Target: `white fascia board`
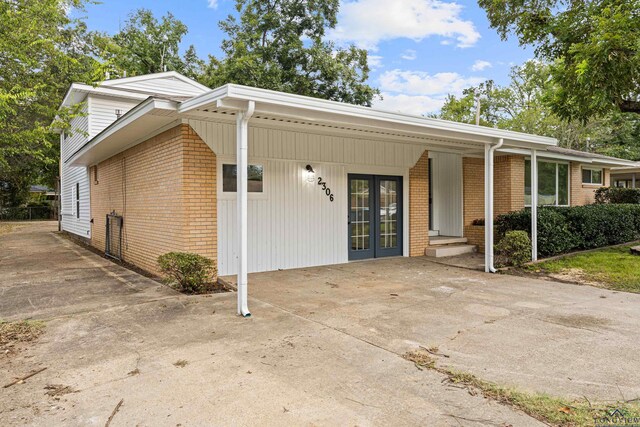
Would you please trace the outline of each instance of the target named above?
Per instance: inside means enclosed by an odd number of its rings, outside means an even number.
[[[597,157],[589,158],[568,155],[564,154],[545,151],[538,151],[537,155],[539,158],[569,161],[585,164],[607,167],[625,165],[628,166],[636,163],[622,159],[602,159]],[[506,148],[508,149],[499,149],[498,152],[503,153],[515,154],[527,156],[531,154],[530,150]]]
[[[200,89],[204,92],[208,92],[212,89],[199,83],[175,71],[168,71],[165,72],[128,77],[110,80],[106,80],[100,83],[100,86],[116,86],[120,84],[127,84],[129,83],[162,78],[172,77],[182,81]]]
[[[637,165],[637,162],[636,166],[628,167],[630,166],[624,167],[617,167],[611,168],[611,173],[621,174],[624,173],[636,173],[640,172],[640,166]]]
[[[196,97],[182,103],[178,111],[183,113],[200,108],[211,107],[213,103],[223,100],[254,101],[256,105],[256,113],[277,113],[279,107],[284,114],[289,113],[293,110],[306,111],[306,115],[309,120],[314,120],[315,116],[344,116],[343,124],[348,124],[351,117],[370,121],[373,127],[377,123],[383,122],[396,125],[396,130],[401,131],[402,126],[447,132],[463,135],[482,143],[489,143],[496,142],[501,138],[518,146],[529,145],[536,147],[557,145],[557,140],[552,138],[466,124],[401,113],[389,112],[361,106],[256,88],[232,84],[228,84]],[[480,141],[479,137],[485,140]]]
[[[142,94],[110,88],[96,87],[80,83],[73,83],[67,92],[61,104],[60,108],[65,106],[72,105],[78,102],[72,102],[72,96],[77,93],[83,94],[81,100],[88,94],[93,94],[126,98],[136,100],[144,100],[148,98],[148,94]]]
[[[591,164],[593,159],[584,158],[582,157],[572,156],[556,153],[544,151],[537,151],[537,157],[540,158],[559,160],[578,162],[587,164]],[[524,149],[516,149],[508,148],[506,149],[502,149],[496,150],[500,153],[515,154],[517,155],[530,156],[532,151]]]
[[[135,122],[146,115],[151,114],[156,110],[165,110],[164,115],[168,117],[173,112],[177,111],[177,104],[173,101],[150,98],[141,103],[125,114],[106,128],[69,157],[63,161],[71,165],[76,165],[78,159],[104,140]]]

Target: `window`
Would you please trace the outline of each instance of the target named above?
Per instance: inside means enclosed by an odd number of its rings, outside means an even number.
[[[76,218],[80,219],[80,198],[79,183],[76,183],[75,192],[75,208]]]
[[[263,193],[263,175],[264,171],[262,165],[248,165],[248,192],[253,193]],[[222,164],[222,186],[223,192],[237,192],[237,166],[234,164]]]
[[[568,206],[569,202],[569,164],[562,163],[543,161],[538,160],[538,206]],[[531,161],[527,159],[525,162],[525,206],[531,206]]]
[[[582,184],[597,184],[602,185],[602,169],[598,169],[582,168]]]

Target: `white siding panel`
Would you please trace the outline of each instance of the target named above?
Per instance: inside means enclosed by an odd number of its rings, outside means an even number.
[[[348,261],[347,194],[347,174],[351,172],[378,174],[406,175],[425,149],[419,146],[397,143],[259,127],[250,125],[249,142],[249,162],[262,164],[264,168],[264,195],[249,194],[248,208],[249,272],[265,271],[341,263]],[[218,268],[221,275],[236,274],[237,260],[237,200],[221,192],[219,186],[218,197]],[[219,181],[223,162],[235,163],[235,124],[189,120],[188,122],[218,157]],[[334,195],[333,203],[317,183],[306,181],[305,167],[311,163],[316,173],[316,179],[321,176]],[[404,210],[408,212],[408,200],[405,200]],[[408,229],[406,219],[404,227]],[[403,184],[408,188],[408,181]]]
[[[265,271],[347,262],[347,238],[344,225],[347,211],[346,178],[345,168],[341,165],[315,164],[316,176],[322,176],[331,187],[334,197],[333,203],[315,182],[308,182],[304,175],[305,163],[285,161],[263,161],[265,173],[265,198],[250,198],[248,206],[249,230],[249,272]],[[225,198],[218,201],[218,223],[219,271],[221,275],[236,274],[237,258],[237,199]]]
[[[106,97],[90,95],[89,100],[90,111],[89,118],[89,135],[91,139],[114,122],[117,120],[116,110],[120,110],[122,114],[124,114],[137,105],[139,102],[120,98]]]
[[[194,96],[204,93],[203,89],[173,77],[165,77],[160,78],[116,84],[110,84],[109,87],[118,88],[153,94],[159,94],[183,96]]]
[[[432,160],[433,215],[434,213],[433,224],[434,230],[439,230],[440,235],[449,236],[462,236],[463,232],[462,225],[463,208],[462,203],[462,156],[455,154],[436,152],[431,152],[430,156]]]
[[[89,121],[87,116],[88,102],[83,105],[82,111],[85,115],[76,117],[70,123],[71,128],[69,134],[66,139],[61,139],[61,192],[62,214],[61,224],[63,230],[76,234],[83,237],[90,237],[90,209],[89,182],[87,176],[87,169],[84,167],[69,167],[65,162],[71,155],[85,144],[87,140],[88,126]],[[80,219],[75,214],[75,202],[74,197],[76,183],[79,183],[80,205]]]

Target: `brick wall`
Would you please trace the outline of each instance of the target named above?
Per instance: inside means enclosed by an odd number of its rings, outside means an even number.
[[[428,194],[429,185],[428,178],[428,151],[425,151],[417,162],[415,166],[410,169],[409,176],[409,222],[410,226],[409,235],[409,256],[423,256],[426,248],[429,244],[429,217]]]
[[[595,191],[602,186],[610,186],[610,169],[606,168],[602,170],[604,176],[603,183],[605,185],[582,184],[582,170],[581,163],[571,162],[570,167],[570,202],[571,206],[580,206],[590,204],[595,202]]]
[[[102,251],[105,247],[105,215],[113,211],[124,217],[123,240],[123,260],[150,272],[157,273],[156,259],[159,255],[171,251],[186,251],[198,253],[215,261],[217,257],[216,216],[216,156],[200,139],[188,125],[179,125],[98,164],[91,170],[91,215],[93,219],[91,244]],[[96,167],[98,172],[96,181],[94,176]]]
[[[494,160],[494,212],[495,216],[524,208],[525,168],[524,156],[512,156],[496,156]]]
[[[480,251],[484,251],[484,227],[476,227],[472,226],[472,222],[476,219],[483,219],[485,215],[484,206],[484,159],[480,158],[463,157],[463,207],[464,235],[468,240],[469,244],[477,245]]]
[[[464,237],[468,238],[468,243],[477,245],[480,251],[484,252],[484,227],[472,225],[474,219],[485,219],[484,194],[484,159],[464,157],[463,162],[463,193]],[[495,156],[494,161],[494,217],[504,213],[524,208],[524,156]]]

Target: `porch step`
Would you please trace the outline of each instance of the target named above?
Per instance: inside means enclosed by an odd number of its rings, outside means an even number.
[[[460,237],[440,236],[434,236],[429,238],[429,242],[431,246],[447,245],[456,244],[466,244],[468,240],[466,237]]]
[[[454,256],[470,253],[473,253],[477,251],[476,245],[464,244],[451,244],[447,245],[435,245],[428,246],[425,250],[425,255],[429,257],[437,257],[435,258]]]

